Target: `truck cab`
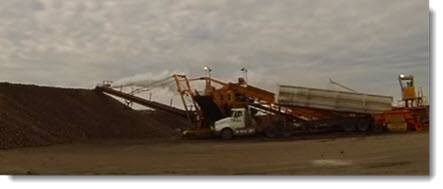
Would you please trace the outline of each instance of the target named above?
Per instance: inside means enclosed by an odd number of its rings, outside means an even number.
[[[255,128],[253,127],[254,123],[254,119],[252,119],[249,111],[245,108],[235,108],[230,111],[232,112],[231,116],[217,121],[215,123],[213,129],[216,135],[219,136],[224,139],[230,139],[234,137],[234,136],[245,135],[251,135],[255,134]]]

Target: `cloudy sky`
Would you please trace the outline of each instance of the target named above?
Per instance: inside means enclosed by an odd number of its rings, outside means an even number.
[[[279,83],[323,88],[329,88],[329,77],[358,91],[394,96],[398,98],[400,94],[397,77],[401,73],[415,74],[418,85],[428,94],[429,56],[429,21],[428,2],[424,0],[228,0],[76,0],[1,0],[0,5],[0,82],[4,81],[68,87],[92,88],[96,82],[103,80],[118,80],[132,75],[183,72],[193,76],[203,75],[202,67],[206,64],[213,68],[212,76],[225,80],[232,80],[241,75],[240,68],[247,67],[249,71],[249,83],[275,91]]]

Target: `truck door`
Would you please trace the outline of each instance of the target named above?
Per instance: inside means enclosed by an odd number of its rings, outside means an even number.
[[[234,112],[233,113],[232,124],[232,128],[236,129],[243,128],[244,126],[244,118],[243,111],[236,111]]]

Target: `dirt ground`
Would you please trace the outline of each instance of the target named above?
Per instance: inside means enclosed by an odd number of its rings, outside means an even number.
[[[255,138],[242,138],[231,141],[209,140],[185,140],[181,139],[162,141],[164,140],[149,140],[91,141],[72,144],[61,144],[43,147],[33,147],[4,150],[0,150],[0,173],[5,174],[73,174],[77,175],[90,174],[141,174],[182,175],[194,174],[201,175],[207,174],[214,175],[248,174],[257,175],[268,174],[287,175],[384,175],[429,175],[429,133],[411,133],[409,134],[396,134],[369,136],[337,137],[320,137],[324,139],[298,139],[274,140]]]

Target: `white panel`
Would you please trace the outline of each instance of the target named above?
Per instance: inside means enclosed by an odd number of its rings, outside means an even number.
[[[394,97],[360,93],[356,93],[339,91],[319,89],[310,88],[293,86],[281,85],[279,90],[278,103],[283,105],[307,107],[331,110],[356,112],[367,113],[371,113],[380,112],[391,109],[393,98]]]

